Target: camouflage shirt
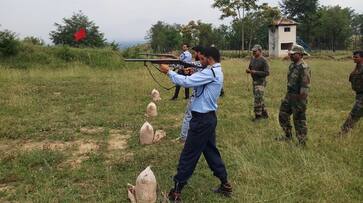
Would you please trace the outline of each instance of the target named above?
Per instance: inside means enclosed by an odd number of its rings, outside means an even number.
[[[352,88],[358,94],[362,94],[363,92],[363,64],[357,64],[356,68],[353,71],[350,75],[349,80],[351,82]]]
[[[253,57],[250,62],[249,67],[250,70],[254,70],[255,72],[256,73],[251,73],[254,83],[262,84],[265,82],[265,78],[269,75],[269,66],[266,59],[262,56],[261,57],[255,58]]]
[[[307,96],[310,85],[310,80],[311,74],[310,69],[306,63],[302,60],[301,62],[294,64],[296,63],[291,63],[289,67],[289,69],[287,77],[288,82],[287,85],[287,89],[288,93],[293,94],[306,94],[306,96]]]

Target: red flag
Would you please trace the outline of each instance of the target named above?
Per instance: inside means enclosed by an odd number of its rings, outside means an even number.
[[[80,28],[79,31],[75,32],[74,35],[74,40],[77,41],[77,42],[86,38],[86,30],[84,28]]]

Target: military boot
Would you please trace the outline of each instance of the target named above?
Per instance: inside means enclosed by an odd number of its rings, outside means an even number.
[[[291,131],[286,131],[284,136],[276,137],[275,140],[278,141],[291,141],[292,139],[292,135]]]
[[[263,117],[262,115],[257,115],[256,113],[255,118],[252,118],[252,121],[255,122],[260,120],[264,118]]]
[[[265,109],[264,111],[263,109],[262,116],[264,119],[268,119],[269,117],[268,113]]]
[[[297,136],[298,140],[298,144],[296,145],[303,147],[307,146],[306,145],[306,143],[307,139],[305,134],[298,134]]]

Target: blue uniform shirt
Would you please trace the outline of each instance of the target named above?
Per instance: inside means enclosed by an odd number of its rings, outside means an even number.
[[[188,51],[184,51],[179,57],[180,60],[184,62],[191,63],[192,61],[192,56],[190,52]]]
[[[193,87],[195,92],[195,97],[192,103],[191,110],[201,113],[206,113],[212,111],[216,111],[218,106],[217,103],[223,84],[223,74],[222,69],[220,63],[217,63],[212,66],[209,66],[201,71],[195,73],[190,76],[179,75],[173,71],[169,71],[168,74],[169,77],[174,84],[182,86],[186,88]]]

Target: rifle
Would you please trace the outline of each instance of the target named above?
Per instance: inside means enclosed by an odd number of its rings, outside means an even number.
[[[188,67],[203,68],[202,66],[198,66],[198,65],[192,63],[188,63],[180,60],[178,59],[124,59],[125,62],[143,62],[146,67],[148,62],[152,64],[161,64],[176,65],[180,65],[186,68]]]
[[[167,90],[169,90],[175,87],[176,86],[170,87],[166,87],[160,84],[156,79],[149,68],[148,64],[146,63],[157,64],[163,64],[174,65],[178,65],[183,66],[183,68],[195,67],[196,68],[204,68],[201,66],[199,66],[195,64],[185,62],[178,59],[124,59],[125,62],[143,62],[149,73],[155,82],[161,87]],[[155,66],[153,67],[159,71],[161,70],[157,67]]]
[[[150,56],[163,57],[175,59],[178,59],[178,57],[171,54],[160,54],[146,53],[141,53],[137,55],[144,55],[148,57]]]

